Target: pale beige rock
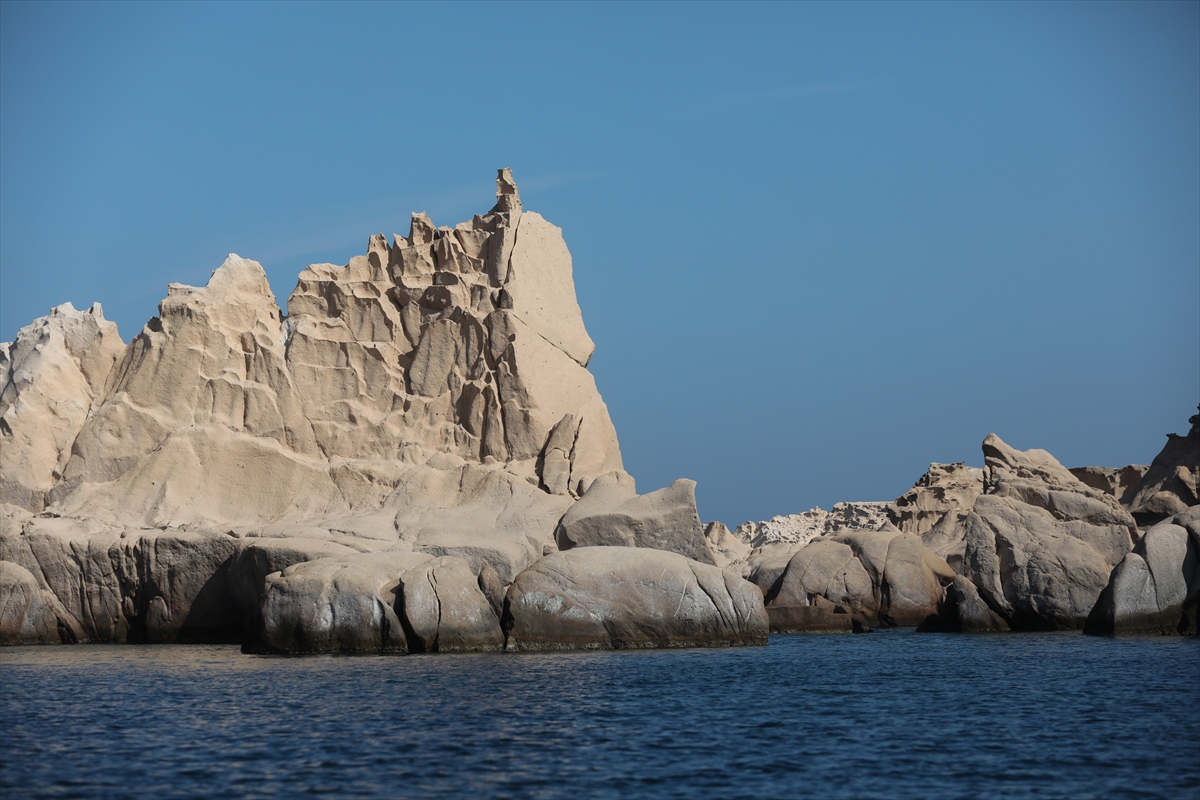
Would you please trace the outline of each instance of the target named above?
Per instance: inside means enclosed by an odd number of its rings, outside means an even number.
[[[477,580],[480,589],[487,599],[497,619],[502,618],[505,597],[508,585],[502,582],[495,570],[490,565],[486,565],[480,570]]]
[[[63,642],[59,621],[66,618],[65,610],[51,592],[44,590],[29,571],[19,565],[6,561],[0,561],[0,644],[14,645],[25,644],[49,644]]]
[[[968,513],[952,512],[922,537],[928,546],[977,587],[980,597],[1014,629],[1081,629],[1114,567],[1132,547],[1137,530],[1133,519],[1111,494],[1086,486],[1043,450],[1016,451],[993,434],[984,439],[985,490]]]
[[[1098,467],[1082,467],[1070,469],[1071,474],[1090,487],[1110,494],[1117,498],[1123,505],[1127,505],[1132,499],[1139,484],[1149,469],[1149,465],[1130,465],[1120,468]]]
[[[1010,447],[993,433],[982,442],[985,461],[985,493],[997,497],[1007,497],[1048,511],[1057,519],[1082,521],[1091,524],[1136,527],[1132,517],[1111,494],[1088,487],[1043,450],[1018,451]]]
[[[688,559],[676,553],[648,548],[610,547],[582,547],[546,556],[518,576],[507,592],[504,626],[508,650],[606,649],[766,644],[769,626],[760,591],[734,573]]]
[[[0,503],[12,504],[35,512],[46,506],[46,494],[59,481],[71,452],[71,447],[90,412],[101,403],[109,374],[125,348],[115,324],[105,319],[98,303],[85,311],[76,310],[67,302],[19,331],[15,342],[0,344]]]
[[[573,284],[570,254],[563,239],[561,229],[547,222],[537,212],[522,212],[519,231],[511,257],[505,287],[512,299],[514,315],[545,340],[561,350],[580,365],[586,367],[596,347],[584,328]]]
[[[247,619],[256,613],[265,593],[267,576],[296,564],[333,556],[349,555],[357,551],[346,545],[325,539],[288,537],[284,538],[264,538],[245,541],[243,547],[232,560],[228,568],[230,589]]]
[[[13,502],[36,511],[46,502],[76,529],[57,547],[80,550],[88,539],[144,528],[201,531],[315,530],[366,541],[367,550],[397,546],[431,555],[461,555],[478,572],[490,565],[504,585],[552,546],[555,524],[598,475],[621,469],[620,449],[608,412],[585,366],[593,350],[574,295],[571,259],[559,229],[522,207],[510,170],[500,171],[494,209],[454,228],[439,228],[424,214],[413,214],[409,235],[391,244],[379,233],[347,265],[313,264],[302,272],[283,316],[260,265],[232,254],[203,288],[173,284],[155,316],[126,349],[96,308],[84,314],[62,306],[4,350],[5,411],[20,442],[5,440],[3,479]],[[270,567],[302,554],[285,548],[244,558],[248,582],[234,593],[249,604]],[[127,638],[125,615],[106,611],[91,626],[101,639]],[[173,631],[180,610],[149,600],[159,629]],[[119,606],[127,595],[106,589],[101,594]]]
[[[579,547],[605,546],[638,547],[675,552],[697,561],[715,564],[714,554],[698,515],[695,503],[695,482],[683,478],[665,488],[643,495],[637,495],[633,478],[623,471],[609,473],[596,479],[581,499],[567,510],[557,528],[555,536],[558,547],[563,550]]]
[[[877,530],[888,521],[889,504],[881,502],[839,502],[829,511],[819,508],[814,508],[800,514],[780,515],[766,521],[742,523],[733,531],[734,535],[755,549],[778,543],[803,545],[819,536],[828,535],[844,530]]]
[[[983,470],[958,462],[951,464],[931,463],[929,469],[914,485],[911,489],[895,501],[888,510],[888,515],[892,523],[903,532],[923,535],[951,511],[969,510],[983,490]]]
[[[753,550],[750,545],[732,534],[726,525],[718,521],[712,521],[705,527],[704,536],[708,543],[711,556],[715,565],[721,568],[730,568],[736,566],[743,577],[747,577],[750,571],[746,561]]]
[[[1144,524],[1152,523],[1170,516],[1184,513],[1187,509],[1200,503],[1200,413],[1189,418],[1191,427],[1186,437],[1168,433],[1168,442],[1156,457],[1140,483],[1136,486],[1133,497],[1129,502],[1130,511]]]
[[[1195,506],[1152,527],[1113,570],[1108,583],[1088,617],[1084,633],[1103,635],[1126,634],[1197,634],[1197,607],[1200,596],[1200,506]]]
[[[744,574],[749,580],[759,586],[764,595],[769,593],[781,577],[793,555],[806,545],[820,538],[834,536],[853,531],[876,531],[888,525],[889,504],[881,502],[839,502],[829,511],[819,508],[814,508],[800,514],[777,516],[768,521],[743,523],[733,532],[733,536],[751,545],[752,550],[745,558]]]
[[[1043,450],[1015,451],[992,433],[984,441],[984,492],[968,512],[952,511],[923,535],[924,542],[956,571],[976,585],[980,597],[1015,630],[1072,630],[1082,627],[1114,567],[1132,547],[1137,532],[1134,520],[1113,495],[1087,486]]]
[[[381,235],[370,237],[367,254],[342,267],[316,264],[301,272],[285,324],[259,264],[232,255],[203,288],[174,285],[159,314],[132,343],[103,404],[81,432],[54,499],[65,514],[96,515],[118,524],[215,526],[358,516],[380,510],[397,482],[397,462],[416,468],[444,455],[468,464],[498,464],[518,479],[535,479],[554,494],[576,496],[598,475],[622,466],[614,429],[585,364],[592,350],[574,295],[570,259],[559,230],[534,214],[522,214],[511,174],[500,177],[497,208],[459,229],[436,229],[425,215],[414,215],[410,235],[390,249]],[[252,482],[253,496],[236,491],[249,468],[271,478]],[[549,481],[538,458],[549,444]],[[517,236],[520,220],[528,215],[527,236]],[[186,484],[187,496],[171,489]]]
[[[430,560],[430,556],[418,553],[386,552],[382,553],[360,553],[322,558],[293,565],[267,577],[264,595],[250,637],[242,647],[245,652],[312,653],[329,652],[408,652],[404,630],[395,610],[400,578],[406,572]]]
[[[782,576],[793,556],[810,542],[806,541],[802,543],[774,542],[753,549],[746,561],[746,576],[748,580],[758,586],[764,596],[768,594]]]
[[[902,533],[889,525],[878,531],[855,530],[811,542],[793,555],[782,575],[767,597],[767,606],[790,607],[813,605],[818,596],[847,609],[861,626],[916,627],[932,615],[936,615],[946,587],[954,580],[954,573],[944,561],[924,547],[919,536]]]
[[[440,557],[409,570],[401,576],[402,617],[409,650],[415,652],[501,651],[504,642],[499,619],[479,585],[479,580],[466,560],[453,557]]]

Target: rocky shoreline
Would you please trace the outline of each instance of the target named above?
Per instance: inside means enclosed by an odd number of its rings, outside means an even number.
[[[415,213],[407,237],[371,236],[367,253],[342,266],[314,264],[303,271],[283,313],[259,264],[231,254],[204,288],[172,284],[159,312],[128,345],[96,304],[85,312],[61,305],[0,347],[0,644],[95,642],[238,642],[250,653],[431,652],[763,645],[771,632],[836,633],[898,627],[951,632],[1078,630],[1091,634],[1196,634],[1200,575],[1200,414],[1147,466],[1065,468],[1044,450],[1017,451],[992,434],[983,441],[984,469],[937,463],[894,502],[852,503],[735,527],[700,521],[689,479],[643,495],[623,467],[615,430],[587,366],[594,347],[583,326],[562,231],[522,206],[511,172],[500,170],[496,207],[450,229]]]

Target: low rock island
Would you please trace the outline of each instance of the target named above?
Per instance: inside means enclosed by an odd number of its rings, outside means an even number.
[[[1091,633],[1195,633],[1200,579],[1200,415],[1147,467],[1065,469],[1045,451],[1016,451],[992,434],[983,441],[985,469],[936,464],[894,503],[849,503],[734,528],[699,519],[692,480],[641,495],[623,466],[616,432],[587,365],[594,350],[576,300],[571,259],[560,229],[523,207],[511,171],[499,170],[497,204],[487,213],[450,229],[414,213],[408,236],[370,236],[367,252],[343,266],[316,264],[303,270],[283,313],[259,264],[231,254],[203,288],[172,284],[158,312],[127,345],[97,304],[84,311],[60,305],[0,347],[0,643],[233,641],[254,653],[429,652],[759,645],[774,631],[845,632],[891,626],[944,631],[1076,629]]]

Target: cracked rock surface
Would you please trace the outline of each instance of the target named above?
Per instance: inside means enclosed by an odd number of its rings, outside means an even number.
[[[1014,630],[1081,629],[1113,569],[1132,548],[1138,531],[1134,519],[1112,494],[1087,486],[1044,450],[1016,451],[992,433],[984,441],[985,471],[984,490],[968,511],[952,511],[922,535],[927,546],[945,559],[955,571],[973,582],[984,602]]]
[[[4,562],[2,641],[52,638],[50,617],[60,640],[137,641],[239,640],[245,634],[266,650],[383,650],[407,648],[404,626],[385,594],[400,585],[394,561],[438,559],[429,575],[457,615],[482,604],[491,618],[487,633],[410,625],[425,650],[500,646],[494,604],[517,575],[556,546],[553,534],[564,513],[602,476],[623,468],[616,432],[587,366],[594,350],[575,297],[571,258],[560,229],[523,207],[510,170],[500,170],[495,207],[453,227],[438,227],[423,213],[413,214],[407,236],[370,236],[366,253],[344,265],[314,264],[302,271],[284,309],[279,307],[259,263],[231,254],[202,288],[171,283],[156,315],[126,346],[97,306],[78,312],[67,303],[21,330],[15,342],[0,345],[0,557]],[[490,596],[478,588],[486,571]]]
[[[760,590],[736,574],[668,551],[619,546],[580,547],[546,556],[519,575],[507,592],[503,622],[507,650],[613,649],[767,644],[769,625]]]

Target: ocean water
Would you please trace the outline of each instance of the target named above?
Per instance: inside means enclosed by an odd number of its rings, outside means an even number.
[[[530,654],[280,658],[242,655],[236,646],[64,646],[0,649],[0,797],[276,797],[719,798],[1200,797],[1200,640],[1104,639],[1071,634],[943,635],[898,631],[861,635],[773,636],[767,648]]]

